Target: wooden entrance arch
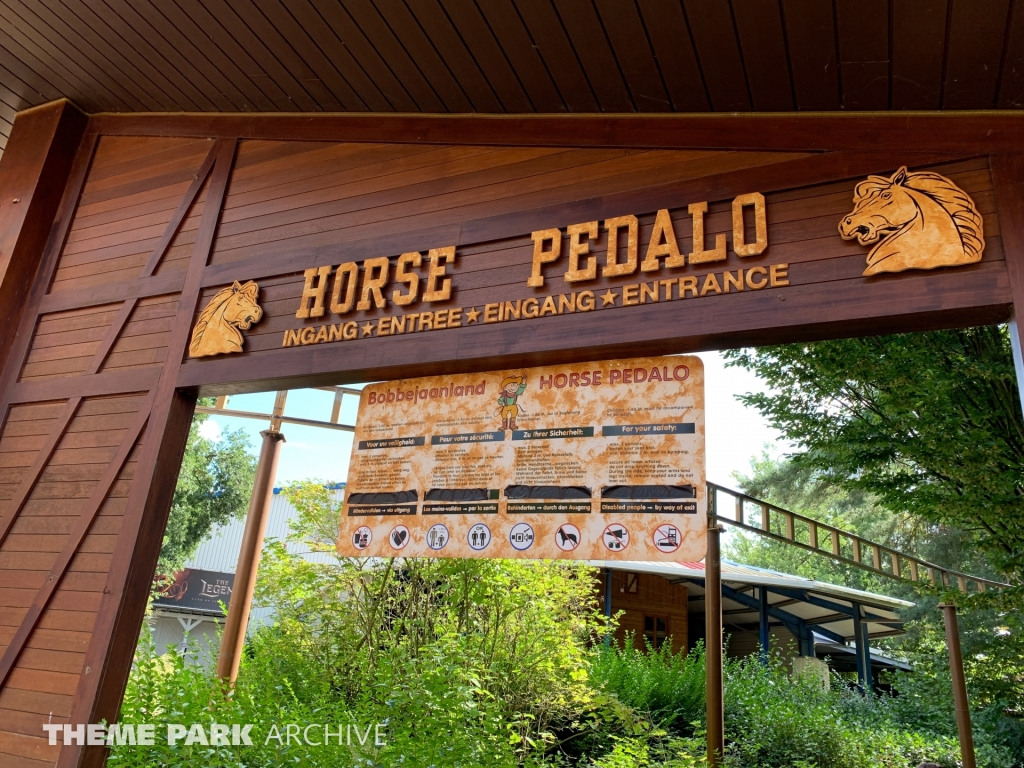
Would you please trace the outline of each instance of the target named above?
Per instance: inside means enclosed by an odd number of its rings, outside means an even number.
[[[433,117],[424,116],[84,115],[65,101],[20,114],[0,165],[0,585],[0,758],[5,766],[95,765],[104,758],[101,748],[47,746],[42,722],[93,723],[117,717],[196,396],[608,358],[1005,322],[1024,304],[1024,159],[1014,153],[1024,137],[1024,119],[1016,115]],[[984,220],[984,258],[967,266],[864,277],[866,247],[841,238],[837,226],[850,209],[855,184],[870,174],[892,175],[900,166],[942,174],[971,197]],[[569,252],[595,231],[592,252],[602,257],[609,220],[618,220],[623,257],[628,263],[631,225],[643,260],[660,210],[668,211],[687,263],[566,281]],[[242,330],[242,352],[189,357],[194,323],[218,291],[257,282],[261,318]],[[441,290],[429,304],[393,305],[390,297],[409,283],[387,284],[382,308],[369,287],[367,310],[343,309],[343,291],[331,296],[339,265],[354,263],[393,275],[401,254],[421,253],[420,287]],[[743,256],[735,249],[734,198],[763,193],[767,220],[767,249]],[[725,259],[691,257],[715,250],[719,234],[728,239]],[[535,234],[559,229],[559,254]],[[752,220],[739,226],[749,244],[758,236]],[[430,250],[454,252],[446,267]],[[705,242],[692,242],[699,215]],[[592,310],[579,303],[586,290],[595,301]],[[527,284],[537,269],[544,282]]]

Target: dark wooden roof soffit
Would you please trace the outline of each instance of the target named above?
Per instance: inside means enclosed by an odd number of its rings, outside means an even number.
[[[5,146],[16,111],[66,96],[86,112],[281,112],[580,113],[1013,109],[1024,105],[1024,0],[343,0],[0,0],[0,151]]]

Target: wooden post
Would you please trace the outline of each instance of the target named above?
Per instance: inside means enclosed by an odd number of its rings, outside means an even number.
[[[1024,155],[1014,154],[1002,154],[993,157],[991,162],[1007,271],[1013,302],[1008,326],[1020,400],[1024,408],[1024,355],[1021,348],[1021,329],[1019,324],[1024,322],[1024,211],[1021,206],[1024,199]]]
[[[225,623],[217,665],[217,676],[233,684],[237,677],[241,655],[243,650],[248,621],[269,512],[273,496],[273,486],[284,436],[280,431],[266,430],[260,433],[263,438],[254,487],[248,511],[236,572],[232,597]]]
[[[958,628],[957,611],[955,604],[941,603],[940,607],[943,613],[953,691],[957,727],[961,753],[961,763],[964,768],[976,768],[976,763],[967,691],[963,667],[960,639]]]
[[[721,527],[710,520],[707,532],[707,552],[705,563],[706,669],[707,751],[707,764],[712,768],[719,765],[724,752],[724,710],[722,612],[720,540]]]
[[[4,331],[0,336],[0,371],[13,344],[21,315],[42,260],[43,250],[54,226],[57,213],[88,118],[69,101],[63,99],[17,113],[0,165],[0,326]],[[67,210],[68,215],[75,208],[72,204]]]

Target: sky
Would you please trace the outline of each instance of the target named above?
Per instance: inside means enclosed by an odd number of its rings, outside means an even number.
[[[751,461],[767,448],[772,455],[784,453],[787,446],[775,430],[770,427],[755,409],[746,407],[736,399],[736,395],[765,390],[765,384],[752,373],[742,368],[726,368],[722,356],[718,352],[700,353],[705,366],[707,480],[735,489],[734,473],[748,474]],[[283,447],[275,483],[279,486],[298,480],[315,479],[330,482],[345,482],[352,445],[352,433],[285,423],[282,428],[286,441]],[[298,417],[329,420],[333,401],[332,393],[315,390],[295,390],[289,393],[284,414]],[[253,454],[258,453],[261,440],[259,432],[267,427],[267,422],[213,415],[201,428],[204,435],[215,440],[224,429],[242,429],[249,436]],[[268,413],[273,408],[274,396],[273,392],[230,397],[227,408]],[[354,425],[358,398],[345,395],[340,422]]]

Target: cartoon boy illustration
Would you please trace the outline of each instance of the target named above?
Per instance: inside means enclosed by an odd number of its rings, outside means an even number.
[[[516,429],[516,419],[521,410],[517,403],[517,398],[525,391],[527,383],[527,375],[520,376],[509,376],[503,379],[501,386],[501,393],[498,398],[499,412],[502,418],[502,429]]]

